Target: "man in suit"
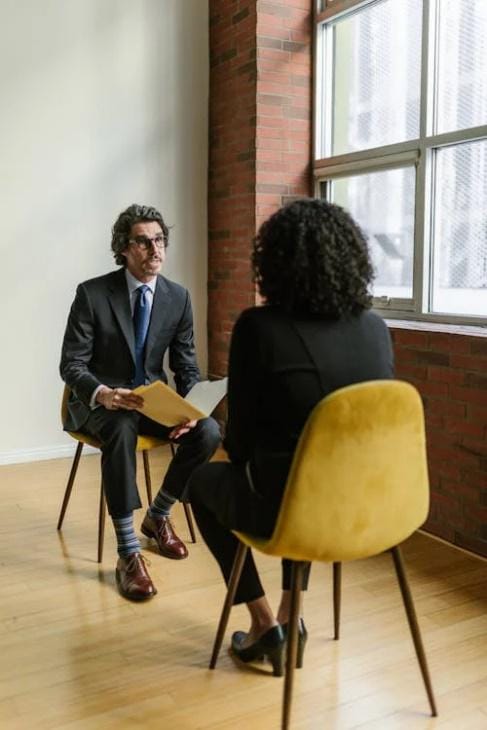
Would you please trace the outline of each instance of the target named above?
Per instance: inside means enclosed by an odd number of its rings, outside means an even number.
[[[159,274],[165,259],[169,231],[160,213],[149,206],[132,205],[119,216],[113,227],[111,247],[120,269],[80,284],[71,308],[63,342],[60,369],[62,377],[71,390],[64,430],[81,431],[96,437],[101,442],[103,483],[109,512],[116,532],[119,558],[116,569],[117,584],[121,595],[132,600],[146,600],[156,593],[140,552],[141,546],[133,527],[133,510],[141,506],[136,483],[136,441],[139,433],[170,439],[179,445],[159,491],[144,518],[141,529],[145,535],[156,540],[160,553],[168,558],[181,559],[187,556],[186,546],[176,535],[169,519],[171,507],[181,497],[190,474],[213,454],[220,440],[218,425],[210,418],[189,422],[170,429],[155,422],[136,411],[144,402],[132,389],[139,385],[157,380],[168,381],[163,366],[164,354],[169,350],[169,366],[174,373],[177,392],[183,397],[200,378],[194,350],[192,309],[187,290]]]

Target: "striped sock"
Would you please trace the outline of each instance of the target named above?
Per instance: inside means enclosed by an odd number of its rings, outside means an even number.
[[[117,547],[119,556],[124,558],[141,551],[141,547],[140,542],[134,530],[133,521],[133,514],[130,513],[122,517],[116,518],[112,518],[117,540]]]
[[[173,505],[178,499],[174,497],[162,488],[161,488],[152,503],[149,508],[149,512],[154,516],[169,516],[171,509]]]

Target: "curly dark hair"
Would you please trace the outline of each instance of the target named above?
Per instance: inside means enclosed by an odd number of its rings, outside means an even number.
[[[140,205],[136,204],[132,204],[119,215],[112,229],[112,234],[111,247],[117,265],[126,266],[126,259],[122,254],[129,244],[129,238],[132,226],[137,223],[142,222],[157,222],[161,227],[164,239],[164,245],[166,249],[169,242],[169,229],[165,223],[160,212],[153,207]]]
[[[252,260],[254,279],[261,294],[269,304],[279,305],[290,312],[306,315],[316,315],[334,318],[357,314],[371,306],[372,298],[368,291],[373,275],[366,239],[360,228],[346,211],[337,205],[319,199],[299,199],[283,207],[263,223],[254,241]]]

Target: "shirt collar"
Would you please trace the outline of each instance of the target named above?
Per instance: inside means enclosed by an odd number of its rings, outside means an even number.
[[[144,284],[149,287],[153,295],[154,295],[156,285],[157,277],[154,277],[151,281],[147,282],[142,282],[135,278],[126,267],[125,270],[125,275],[130,297],[131,297],[137,288]]]

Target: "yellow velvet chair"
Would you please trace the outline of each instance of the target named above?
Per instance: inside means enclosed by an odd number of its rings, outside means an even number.
[[[100,442],[94,437],[78,432],[68,432],[78,443],[64,495],[56,530],[61,530],[72,490],[84,444],[100,449]],[[169,445],[174,457],[175,447],[170,441],[156,438],[151,436],[139,435],[137,440],[136,451],[142,452],[148,504],[152,503],[152,492],[149,457],[149,451],[160,446]],[[102,481],[100,491],[98,530],[98,541],[97,562],[102,562],[103,554],[106,505]],[[196,539],[190,507],[184,501],[183,506],[192,542],[196,543]],[[66,422],[67,406],[70,390],[66,385],[64,389],[61,408],[62,423]]]
[[[247,534],[235,533],[241,541],[235,559],[209,666],[215,668],[248,547],[254,548],[263,553],[293,560],[290,614],[281,728],[289,728],[293,678],[297,649],[300,587],[304,565],[314,560],[333,563],[333,580],[335,639],[339,638],[341,562],[365,558],[387,551],[391,552],[416,652],[433,716],[437,714],[434,696],[414,607],[401,556],[399,545],[423,523],[428,513],[429,495],[423,412],[420,396],[414,387],[402,381],[384,380],[351,385],[334,392],[320,402],[310,415],[298,444],[275,529],[270,539],[264,540]]]

